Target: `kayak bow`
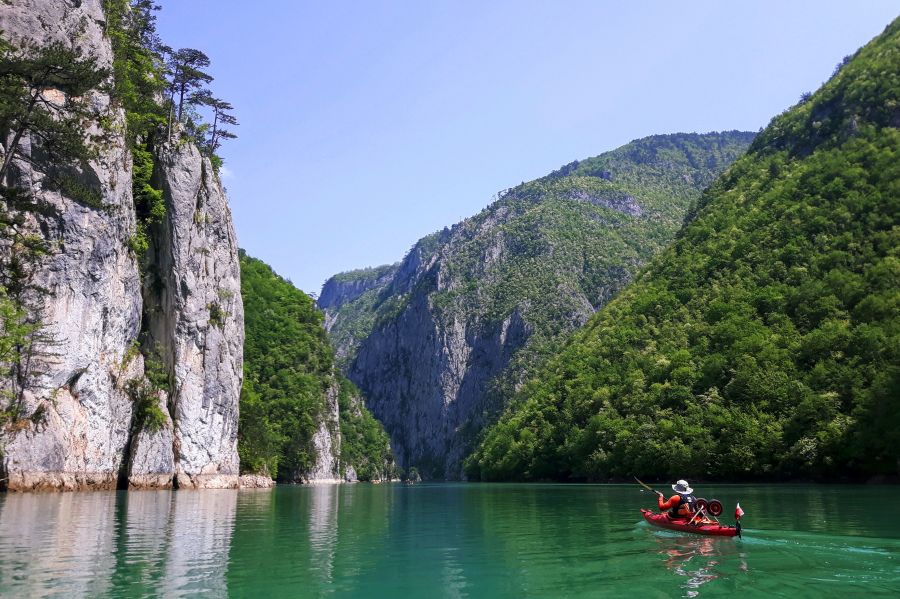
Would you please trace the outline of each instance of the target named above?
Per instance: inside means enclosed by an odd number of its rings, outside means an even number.
[[[739,529],[733,526],[727,526],[716,523],[690,523],[690,519],[684,518],[671,518],[665,513],[661,514],[645,509],[640,509],[645,520],[651,524],[659,527],[677,531],[703,535],[733,537],[739,535]]]

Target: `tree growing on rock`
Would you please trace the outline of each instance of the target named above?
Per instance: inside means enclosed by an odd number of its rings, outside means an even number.
[[[226,139],[234,139],[238,137],[224,126],[238,126],[238,121],[231,113],[233,106],[229,103],[213,96],[209,90],[202,90],[191,100],[196,104],[208,107],[213,113],[213,121],[209,128],[209,135],[204,144],[205,149],[208,155],[213,156],[221,145],[222,141]]]
[[[188,48],[182,48],[171,54],[168,64],[171,77],[170,85],[169,130],[170,136],[173,119],[178,122],[182,121],[183,113],[186,102],[186,95],[190,105],[191,92],[201,90],[204,86],[212,81],[213,77],[203,70],[209,67],[211,61],[206,54],[199,50]],[[176,105],[175,98],[177,93],[178,100]]]
[[[16,49],[0,38],[0,129],[3,133],[3,159],[0,165],[0,184],[7,187],[7,175],[14,156],[30,161],[29,157],[18,152],[22,138],[29,134],[51,160],[70,162],[90,158],[90,152],[83,135],[84,121],[96,118],[87,101],[86,94],[109,78],[109,70],[98,67],[95,57],[84,57],[79,49],[71,49],[58,42],[40,48],[30,44],[24,44]]]

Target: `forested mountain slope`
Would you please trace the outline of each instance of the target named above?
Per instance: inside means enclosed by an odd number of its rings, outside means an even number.
[[[584,161],[572,163],[547,176],[501,192],[496,201],[478,215],[420,240],[399,265],[338,275],[324,286],[320,303],[326,309],[331,336],[344,357],[349,378],[361,388],[373,413],[385,424],[402,466],[417,466],[426,476],[454,478],[461,475],[461,461],[486,422],[490,422],[529,368],[554,351],[558,343],[616,294],[646,261],[672,240],[686,213],[701,191],[748,147],[753,133],[725,133],[660,135],[637,140],[618,149]]]
[[[389,476],[393,465],[387,435],[362,404],[357,391],[335,368],[334,355],[322,325],[323,317],[311,298],[275,273],[263,262],[248,256],[240,252],[241,286],[245,309],[245,377],[242,391],[238,446],[242,470],[268,474],[282,481],[340,480],[355,475],[364,480]]]
[[[530,379],[466,465],[470,476],[485,479],[605,479],[630,475],[735,479],[782,476],[850,477],[897,473],[900,442],[900,97],[900,19],[846,62],[821,89],[778,117],[755,140],[750,149],[703,196],[677,240],[567,344],[564,350]]]

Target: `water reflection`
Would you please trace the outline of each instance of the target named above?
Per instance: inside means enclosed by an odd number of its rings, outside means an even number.
[[[202,591],[211,595],[227,594],[225,575],[235,512],[237,491],[207,491],[198,492],[173,492],[169,491],[38,494],[11,494],[0,497],[0,594],[14,596],[87,597],[124,597],[153,595],[180,596]]]
[[[115,552],[116,563],[112,595],[121,595],[129,589],[140,588],[155,588],[165,578],[167,555],[171,542],[171,531],[168,525],[173,498],[171,491],[148,491],[136,493],[121,493],[116,495],[117,506],[116,513]]]
[[[745,572],[749,569],[744,554],[734,540],[700,536],[672,535],[665,533],[655,533],[659,554],[663,556],[665,565],[669,570],[686,579],[681,585],[685,592],[685,597],[698,597],[701,586],[728,574],[735,568],[740,572]]]
[[[333,579],[335,552],[337,548],[338,528],[338,496],[339,486],[331,484],[313,486],[310,490],[309,525],[309,541],[311,562],[314,566],[313,571],[320,584],[326,585],[331,583]]]
[[[728,487],[710,492],[732,504],[738,497],[749,514],[743,540],[686,535],[650,527],[636,511],[642,498],[630,486],[478,485],[387,485],[285,486],[273,490],[26,494],[0,494],[0,596],[103,597],[209,596],[252,597],[365,597],[369,599],[404,597],[547,597],[749,595],[890,594],[900,587],[900,523],[883,516],[885,505],[897,505],[898,488]],[[826,532],[836,528],[837,511],[845,524],[841,534]]]
[[[7,495],[0,498],[0,561],[0,590],[11,595],[26,596],[53,596],[82,597],[103,595],[108,592],[114,563],[108,558],[114,551],[115,507],[115,495],[111,493],[93,494],[33,494]]]
[[[175,492],[165,534],[172,539],[166,564],[166,596],[193,594],[201,590],[212,596],[225,596],[227,592],[226,574],[238,492],[234,490],[204,490]]]

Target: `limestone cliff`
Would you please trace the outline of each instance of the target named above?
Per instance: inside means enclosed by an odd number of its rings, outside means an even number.
[[[342,466],[352,468],[352,465],[341,465],[341,450],[340,414],[338,401],[339,387],[338,383],[334,383],[325,391],[325,404],[324,409],[318,420],[317,426],[312,438],[315,458],[312,467],[304,472],[297,473],[295,479],[310,483],[328,483],[341,482],[343,478]]]
[[[193,144],[174,142],[157,147],[154,172],[165,199],[166,217],[154,231],[150,260],[151,268],[143,286],[150,347],[159,348],[163,362],[169,369],[172,389],[167,403],[173,422],[173,456],[176,484],[180,487],[210,487],[235,486],[239,470],[237,448],[238,402],[242,378],[244,330],[236,238],[225,194],[208,158],[203,157]],[[132,483],[144,472],[132,468]],[[137,441],[153,436],[144,434]]]
[[[158,147],[154,172],[164,192],[167,213],[164,222],[152,232],[152,250],[147,262],[153,279],[143,281],[130,243],[136,227],[132,191],[131,157],[124,138],[124,114],[101,88],[90,93],[89,104],[97,118],[82,132],[95,154],[70,170],[79,190],[88,190],[96,202],[85,201],[85,194],[62,191],[47,175],[61,166],[48,161],[38,139],[23,138],[5,183],[29,193],[37,209],[17,212],[18,232],[44,240],[52,250],[34,264],[27,304],[42,326],[30,363],[30,374],[10,396],[13,380],[3,380],[4,399],[16,403],[16,418],[0,432],[3,485],[12,490],[112,488],[123,485],[161,487],[238,486],[238,464],[236,448],[237,405],[242,373],[243,320],[235,236],[224,192],[209,164],[189,142]],[[17,0],[0,3],[0,31],[14,45],[62,42],[98,59],[99,67],[110,67],[112,56],[100,0],[65,1]],[[156,431],[135,428],[137,414],[134,390],[144,382],[144,359],[137,350],[144,330],[163,358],[171,383],[169,392],[154,397],[166,420]],[[0,242],[0,255],[6,268],[14,262],[16,249],[6,236]],[[3,132],[3,154],[10,150],[10,138]]]
[[[332,277],[324,284],[316,304],[323,310],[344,305],[357,299],[365,293],[373,289],[380,288],[392,280],[398,265],[391,265],[375,268],[356,270]]]
[[[359,341],[366,337],[374,325],[374,314],[372,306],[382,290],[394,280],[399,263],[375,268],[363,269],[342,273],[327,280],[323,286],[317,302],[318,307],[325,312],[325,326],[334,347],[336,360],[344,368],[355,355]]]

